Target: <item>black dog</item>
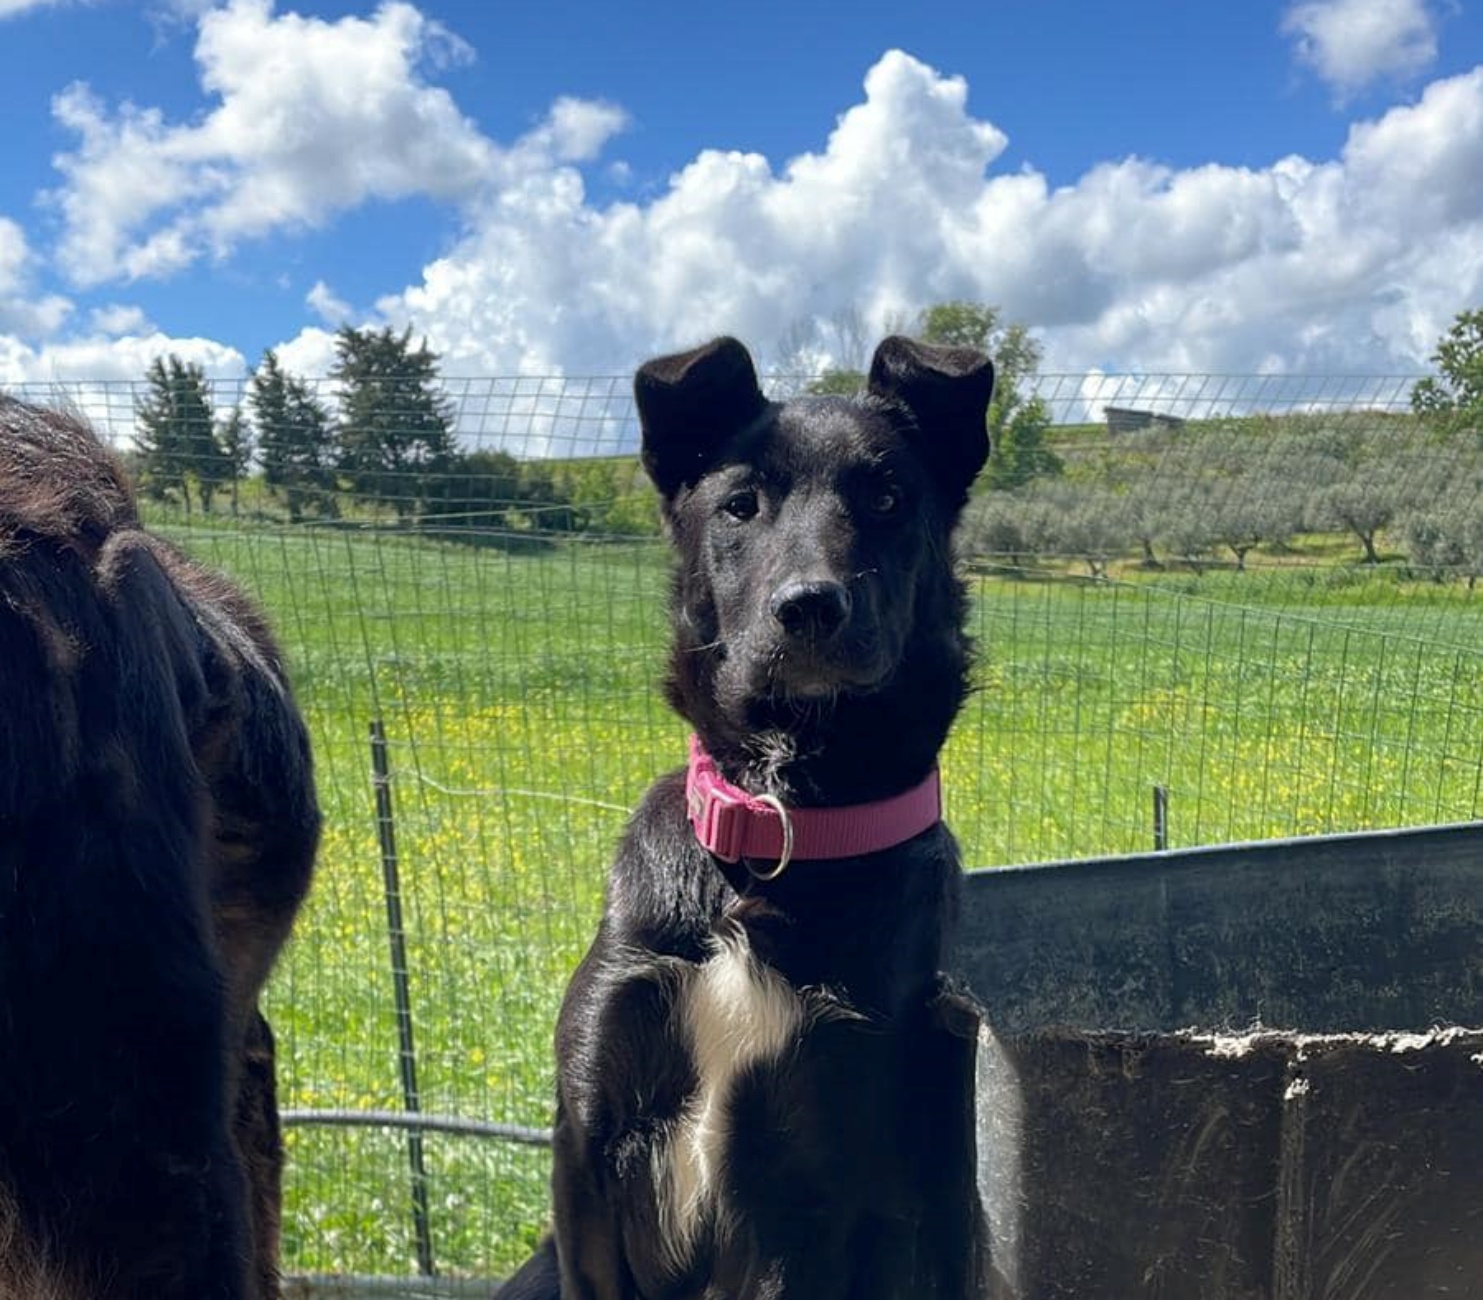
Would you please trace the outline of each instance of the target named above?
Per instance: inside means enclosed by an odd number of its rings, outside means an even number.
[[[983,355],[891,338],[880,344],[862,397],[765,401],[746,350],[732,339],[645,364],[635,377],[644,455],[678,553],[669,700],[695,728],[691,767],[656,784],[636,814],[617,855],[599,934],[571,982],[558,1023],[553,1236],[500,1292],[502,1299],[622,1300],[969,1297],[983,1294],[988,1270],[975,1177],[973,1122],[974,1009],[941,976],[961,869],[938,810],[935,759],[966,691],[965,594],[950,565],[950,532],[989,450],[985,422],[994,371]]]
[[[235,588],[143,531],[122,466],[80,421],[0,397],[0,1300],[264,1300],[276,1296],[281,1159],[270,1030],[258,1010],[259,993],[309,884],[319,825],[307,735],[284,680],[280,657],[259,614]]]

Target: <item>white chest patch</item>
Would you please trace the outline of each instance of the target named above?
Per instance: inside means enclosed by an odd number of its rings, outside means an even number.
[[[738,1077],[757,1064],[777,1061],[793,1048],[812,1019],[807,1003],[787,981],[755,958],[744,933],[716,941],[714,953],[686,982],[677,1009],[695,1065],[697,1084],[666,1140],[655,1149],[655,1185],[664,1247],[676,1269],[683,1267],[701,1225],[725,1216],[718,1197],[722,1165],[729,1136],[731,1092]]]

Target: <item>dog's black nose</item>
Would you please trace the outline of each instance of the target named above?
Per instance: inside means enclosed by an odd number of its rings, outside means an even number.
[[[851,602],[848,590],[841,583],[830,581],[795,581],[783,585],[773,594],[770,605],[772,615],[791,637],[826,640],[836,633],[849,615]]]

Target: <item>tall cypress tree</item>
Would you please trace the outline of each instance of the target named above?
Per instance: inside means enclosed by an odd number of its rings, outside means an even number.
[[[378,332],[345,327],[336,336],[337,361],[331,373],[340,385],[339,467],[358,496],[369,503],[392,506],[403,523],[417,513],[456,456],[452,404],[441,390],[437,358],[424,341],[413,350],[410,327],[398,336],[389,327]]]
[[[217,438],[210,388],[202,367],[173,355],[156,358],[146,375],[148,393],[136,406],[136,441],[140,458],[142,484],[148,493],[163,499],[178,491],[188,514],[192,484],[203,509],[208,511],[215,491],[234,477],[233,460]]]
[[[229,483],[232,515],[237,516],[239,507],[239,483],[247,477],[250,469],[253,447],[250,427],[240,405],[233,407],[227,416],[219,423],[216,438],[230,473]]]
[[[335,434],[330,414],[305,380],[284,371],[275,352],[269,349],[251,382],[249,400],[257,430],[265,483],[285,500],[292,520],[300,521],[307,506],[325,515],[336,515],[335,482]]]

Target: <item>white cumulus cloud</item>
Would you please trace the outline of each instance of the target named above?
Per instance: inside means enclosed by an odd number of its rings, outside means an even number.
[[[144,311],[139,306],[119,304],[113,304],[93,309],[88,315],[94,333],[113,337],[142,335],[156,332]]]
[[[1425,71],[1437,57],[1436,21],[1425,0],[1298,0],[1283,15],[1282,30],[1296,41],[1297,56],[1329,84],[1341,102],[1380,80],[1406,78]]]
[[[243,357],[233,348],[210,339],[170,336],[157,331],[118,337],[103,331],[39,345],[28,345],[12,335],[0,334],[0,389],[36,402],[64,404],[82,414],[108,439],[126,445],[135,433],[135,403],[144,391],[142,377],[157,357],[171,353],[201,365],[209,381],[223,381],[226,394],[236,393],[245,370]]]
[[[797,318],[854,306],[874,318],[917,300],[969,292],[973,274],[949,253],[972,222],[987,168],[1007,144],[1002,131],[966,113],[967,86],[899,52],[888,52],[867,75],[865,100],[843,114],[823,151],[793,159],[779,175],[760,154],[706,150],[672,177],[665,193],[647,204],[590,205],[579,172],[565,166],[532,173],[498,192],[476,214],[473,231],[457,248],[425,269],[422,282],[379,304],[387,320],[411,320],[458,364],[528,373],[622,368],[647,350],[728,328],[768,346]]]
[[[54,294],[35,295],[32,284],[36,259],[20,224],[8,218],[0,216],[0,334],[8,333],[24,337],[42,337],[50,335],[63,326],[72,313],[73,305],[67,298]]]
[[[442,89],[423,80],[422,67],[469,56],[466,46],[410,5],[391,0],[368,18],[346,17],[333,22],[274,12],[270,0],[234,0],[201,16],[195,54],[202,86],[215,104],[201,119],[173,123],[159,109],[127,103],[110,107],[84,85],[74,85],[57,97],[53,113],[77,138],[77,146],[56,159],[65,183],[53,197],[65,221],[59,260],[77,284],[166,275],[207,254],[224,257],[240,242],[279,230],[317,226],[370,198],[393,199],[419,193],[450,202],[467,201],[496,173],[497,152]]]
[[[354,314],[353,308],[341,298],[335,294],[323,280],[318,280],[312,287],[305,298],[306,304],[323,320],[334,327],[350,320]]]
[[[1483,297],[1483,70],[1432,84],[1416,102],[1354,126],[1339,158],[1284,157],[1258,169],[1213,164],[1181,171],[1134,158],[1100,164],[1069,186],[1053,187],[1035,170],[994,171],[1006,137],[968,109],[966,85],[901,52],[890,52],[866,76],[863,99],[844,113],[823,148],[776,167],[757,154],[704,152],[670,178],[667,190],[649,202],[593,206],[572,167],[532,172],[481,205],[464,240],[426,267],[420,282],[379,302],[377,320],[426,332],[455,373],[608,373],[626,370],[646,354],[729,330],[767,352],[795,322],[858,310],[873,329],[931,302],[958,297],[990,302],[1041,332],[1048,366],[1062,369],[1395,371],[1421,368],[1453,313]]]
[[[17,222],[0,216],[0,295],[12,293],[19,287],[30,254],[23,228]]]
[[[41,8],[64,4],[68,0],[0,0],[0,21],[20,15]]]
[[[985,94],[899,50],[883,54],[817,147],[789,160],[709,149],[686,161],[654,195],[597,203],[581,169],[611,167],[603,154],[628,121],[622,107],[563,98],[522,138],[490,142],[431,81],[438,60],[468,55],[407,4],[387,3],[370,18],[328,23],[275,14],[265,0],[233,0],[203,17],[196,58],[215,107],[184,124],[147,107],[103,104],[83,86],[63,94],[56,109],[80,142],[63,160],[63,253],[80,281],[157,274],[293,226],[326,221],[367,199],[417,191],[454,207],[462,234],[409,285],[394,284],[359,320],[323,280],[305,298],[305,329],[279,343],[280,360],[298,373],[323,374],[333,361],[335,324],[388,325],[427,337],[449,376],[624,374],[645,356],[727,331],[746,339],[765,364],[777,361],[801,323],[857,319],[871,336],[929,303],[960,297],[994,304],[1041,336],[1047,371],[1410,373],[1422,368],[1455,313],[1483,301],[1483,68],[1428,84],[1416,100],[1354,124],[1335,157],[1275,157],[1259,165],[1174,168],[1134,156],[1103,161],[1070,184],[1054,185],[1032,165],[1003,169],[1007,138],[979,106]],[[62,341],[35,327],[0,348],[0,375],[102,363],[109,340],[100,317],[87,339]],[[19,330],[2,314],[27,300],[25,239],[0,220],[0,333]],[[151,338],[142,328],[116,340],[123,360],[105,373],[142,374],[134,349]],[[262,60],[274,69],[269,104],[247,71]],[[222,343],[221,364],[242,365],[234,348]],[[205,341],[163,341],[180,352]]]

